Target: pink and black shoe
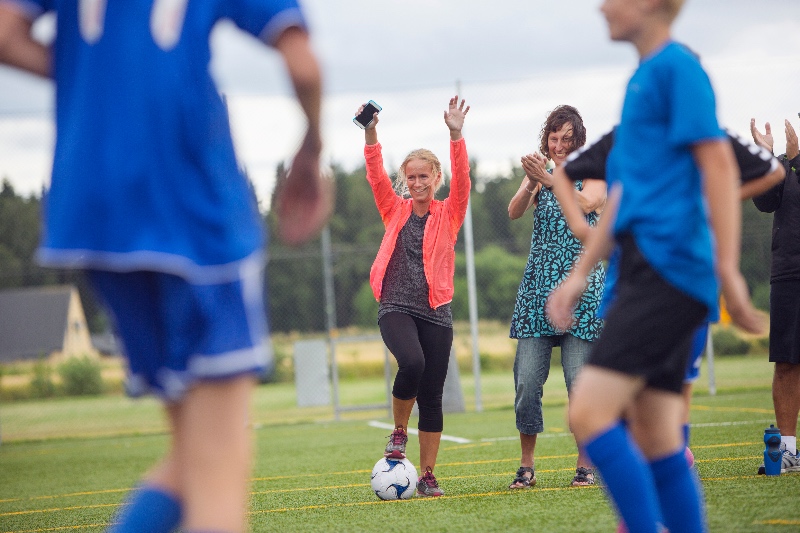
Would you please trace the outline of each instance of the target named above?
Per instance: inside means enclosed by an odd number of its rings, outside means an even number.
[[[386,446],[384,454],[384,458],[395,459],[406,459],[405,451],[408,438],[406,431],[401,427],[396,427],[395,429],[389,437],[389,441]]]
[[[441,496],[444,494],[443,490],[439,488],[438,483],[430,467],[427,467],[425,474],[418,479],[417,488],[417,496],[424,497],[436,497]]]

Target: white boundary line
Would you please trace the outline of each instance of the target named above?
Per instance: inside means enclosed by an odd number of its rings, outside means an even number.
[[[468,444],[473,442],[469,439],[443,434],[441,436],[441,440],[455,442],[461,444]],[[371,421],[367,423],[369,426],[382,429],[394,430],[395,429],[393,425],[377,421]],[[410,428],[407,428],[407,433],[409,434],[418,435],[418,430]]]
[[[768,419],[761,420],[739,421],[711,423],[703,423],[691,424],[690,427],[694,428],[731,426],[770,423],[775,421]],[[442,434],[441,440],[454,442],[461,444],[468,444],[473,442],[472,440],[460,437]],[[515,441],[519,439],[518,435],[514,436],[489,438],[481,438],[478,442],[488,442]],[[369,426],[382,429],[394,430],[394,425],[373,420],[368,422]],[[571,432],[562,432],[560,433],[542,433],[538,434],[538,438],[553,438],[571,436]],[[418,435],[418,430],[411,428],[407,428],[407,434]]]

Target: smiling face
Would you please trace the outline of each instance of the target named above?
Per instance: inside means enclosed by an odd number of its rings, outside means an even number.
[[[551,111],[542,127],[539,138],[540,145],[539,149],[541,153],[553,160],[556,165],[563,163],[569,154],[584,145],[586,141],[586,130],[581,116],[577,109],[568,105],[560,105]]]
[[[405,165],[405,177],[407,186],[413,200],[423,202],[432,200],[438,184],[441,179],[441,173],[435,174],[431,163],[422,159],[409,159]]]
[[[572,125],[569,123],[564,123],[559,130],[551,132],[548,136],[547,143],[549,155],[555,164],[559,165],[565,161],[567,157],[574,149],[574,134]]]

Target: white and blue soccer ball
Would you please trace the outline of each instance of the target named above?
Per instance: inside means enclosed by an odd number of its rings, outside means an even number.
[[[376,495],[383,500],[410,499],[415,493],[418,478],[416,468],[407,458],[401,459],[381,458],[374,466],[371,477],[371,486]]]

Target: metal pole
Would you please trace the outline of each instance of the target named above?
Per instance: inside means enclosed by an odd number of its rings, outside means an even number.
[[[326,224],[321,234],[321,244],[322,248],[324,292],[325,300],[326,323],[329,337],[333,335],[336,327],[335,295],[332,262],[332,252],[330,228]]]
[[[471,199],[468,203],[464,226],[468,295],[469,312],[470,322],[470,327],[472,342],[472,349],[473,371],[475,383],[475,408],[477,412],[482,412],[480,356],[478,346],[478,319],[474,254],[473,234],[471,208]]]
[[[711,326],[709,325],[706,342],[706,352],[707,366],[709,389],[709,394],[713,396],[716,395],[716,391],[714,367],[714,355]]]
[[[339,421],[339,380],[334,341],[334,337],[336,333],[335,295],[332,262],[332,252],[330,228],[326,224],[321,234],[321,245],[323,268],[323,276],[327,332],[327,336],[329,348],[331,376],[334,401],[335,419]]]
[[[481,380],[480,357],[478,346],[478,320],[476,280],[475,271],[473,229],[471,209],[472,202],[470,197],[467,208],[464,224],[465,248],[468,291],[468,299],[472,348],[473,372],[475,384],[475,412],[482,412]],[[456,90],[458,95],[462,97],[460,80],[456,80]]]

